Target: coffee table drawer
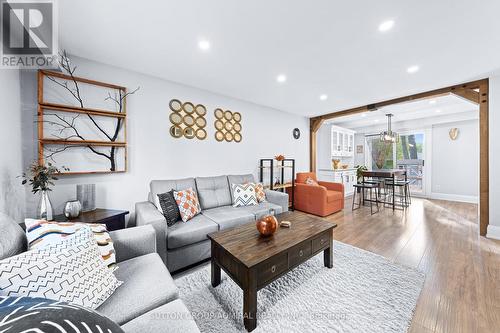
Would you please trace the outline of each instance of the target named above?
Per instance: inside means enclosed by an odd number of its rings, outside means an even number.
[[[312,252],[311,241],[309,240],[291,248],[289,251],[289,262],[291,267],[292,267],[303,262],[310,257],[310,256]]]
[[[312,251],[313,253],[325,248],[327,248],[329,245],[330,240],[330,236],[329,232],[325,232],[312,240]]]
[[[284,253],[277,256],[271,258],[258,265],[257,269],[258,281],[258,285],[261,285],[271,280],[287,270],[288,266],[288,262],[287,261],[288,257],[288,253]]]

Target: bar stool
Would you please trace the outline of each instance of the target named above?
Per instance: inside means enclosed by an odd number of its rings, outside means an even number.
[[[378,193],[379,185],[377,184],[360,183],[360,184],[353,184],[354,190],[352,208],[353,211],[360,208],[363,203],[364,206],[365,198],[365,190],[368,189],[370,193],[370,199],[368,200],[370,203],[370,211],[372,216],[374,213],[373,206],[374,201],[377,209],[375,213],[379,212],[379,206]],[[359,188],[362,192],[358,199],[358,203],[356,205],[355,198]],[[375,196],[372,195],[375,191]],[[357,206],[357,208],[354,207]]]
[[[386,180],[385,184],[394,191],[398,188],[400,193],[398,196],[400,200],[400,206],[404,208],[408,208],[411,203],[410,183],[408,180],[394,180],[394,182],[391,178],[391,180]],[[387,196],[391,199],[392,195]]]

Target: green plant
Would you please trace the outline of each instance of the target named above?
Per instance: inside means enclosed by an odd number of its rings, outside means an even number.
[[[357,180],[359,184],[362,180],[363,174],[363,172],[368,170],[366,166],[362,165],[355,165]]]
[[[55,185],[54,181],[59,179],[55,176],[61,171],[56,167],[51,164],[52,163],[47,163],[47,165],[40,165],[35,161],[28,167],[27,172],[23,173],[21,177],[23,178],[22,185],[29,183],[30,186],[32,186],[32,191],[35,195],[39,191],[51,191],[51,186]],[[65,172],[70,170],[62,165],[62,168]]]

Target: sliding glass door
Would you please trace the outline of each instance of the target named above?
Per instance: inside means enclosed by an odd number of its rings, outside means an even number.
[[[424,172],[425,162],[424,158],[425,154],[425,135],[424,131],[413,131],[409,132],[401,133],[399,142],[395,144],[396,146],[396,168],[406,169],[408,179],[410,182],[410,189],[413,194],[425,194],[425,189]]]
[[[374,170],[383,169],[393,169],[397,168],[406,169],[411,190],[413,194],[421,195],[425,194],[425,164],[424,160],[425,152],[425,131],[422,130],[418,131],[410,131],[401,133],[399,142],[395,143],[390,143],[380,142],[380,135],[369,135],[365,137],[365,143],[366,151],[365,156],[366,166],[370,169]]]

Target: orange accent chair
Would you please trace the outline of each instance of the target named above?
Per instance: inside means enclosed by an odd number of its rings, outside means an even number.
[[[327,216],[344,209],[344,185],[340,183],[336,183],[317,181],[316,175],[313,171],[308,173],[297,173],[295,185],[295,208],[301,211],[322,217]],[[320,185],[312,185],[306,184],[306,179],[310,177]]]

